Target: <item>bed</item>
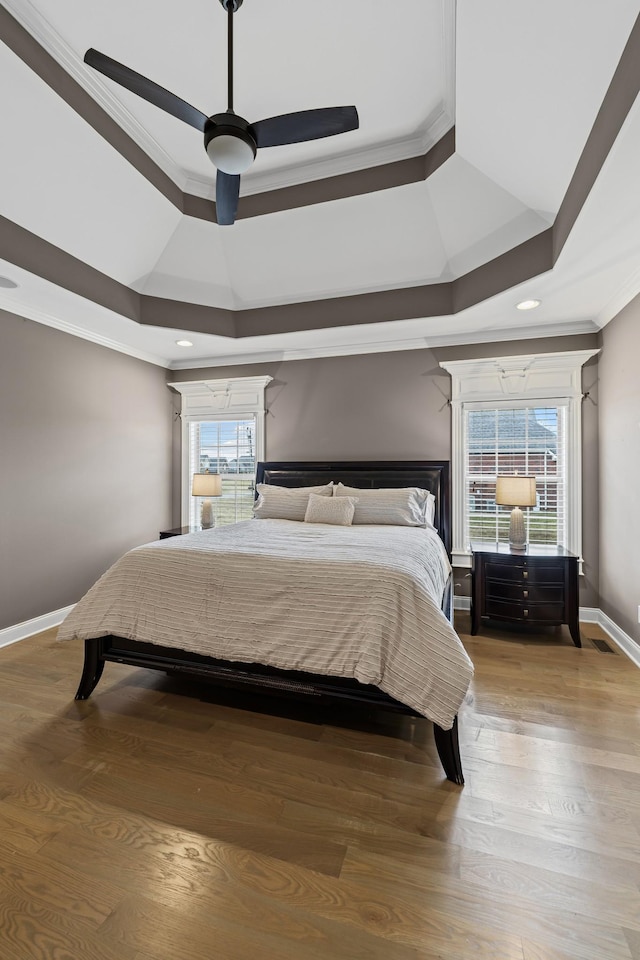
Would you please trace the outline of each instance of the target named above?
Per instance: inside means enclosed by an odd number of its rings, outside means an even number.
[[[256,477],[256,520],[139,546],[120,559],[79,602],[60,628],[59,640],[84,640],[85,660],[76,700],[88,698],[100,679],[106,662],[118,662],[207,680],[222,686],[273,694],[282,697],[379,707],[433,720],[436,747],[447,778],[458,785],[464,782],[459,749],[457,713],[474,670],[453,626],[450,547],[449,470],[445,461],[340,462],[260,462]],[[402,499],[406,490],[428,491],[433,524],[413,522],[413,515],[377,516],[376,507],[385,496]],[[287,513],[289,502],[312,503],[302,488],[313,488],[314,509],[351,511],[352,523],[304,522],[304,514]],[[283,515],[263,507],[282,501],[288,506]]]

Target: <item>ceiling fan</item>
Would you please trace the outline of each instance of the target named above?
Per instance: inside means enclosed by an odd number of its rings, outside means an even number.
[[[216,211],[218,225],[230,225],[234,223],[237,211],[240,185],[240,175],[248,170],[255,158],[258,148],[277,146],[314,140],[358,129],[359,121],[355,105],[314,109],[281,115],[251,123],[233,111],[233,16],[244,0],[219,0],[227,12],[228,34],[228,106],[226,111],[208,116],[157,84],[91,47],[84,56],[85,63],[147,101],[204,133],[204,144],[207,154],[216,168]]]

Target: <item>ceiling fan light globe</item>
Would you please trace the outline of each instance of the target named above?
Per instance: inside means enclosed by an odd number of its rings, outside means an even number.
[[[251,143],[235,134],[225,134],[221,133],[210,140],[206,147],[209,158],[218,170],[231,175],[239,175],[247,171],[254,161],[256,152]]]

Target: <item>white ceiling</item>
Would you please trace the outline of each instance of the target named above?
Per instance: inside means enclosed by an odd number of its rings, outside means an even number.
[[[355,103],[360,117],[359,131],[311,143],[262,150],[242,185],[241,197],[424,154],[456,122],[456,152],[429,179],[379,191],[243,219],[230,228],[184,215],[4,44],[0,44],[0,80],[3,90],[3,146],[0,156],[0,214],[110,277],[147,295],[236,310],[316,300],[345,296],[453,280],[544,230],[553,222],[639,11],[639,0],[568,0],[518,4],[503,0],[403,0],[402,4],[370,0],[246,0],[235,18],[235,108],[249,120],[312,107]],[[9,262],[0,262],[0,273],[20,283],[16,290],[0,290],[0,306],[168,366],[198,366],[208,362],[350,352],[598,329],[640,290],[639,106],[635,103],[553,270],[455,315],[236,339],[191,332],[188,352],[174,345],[182,332],[178,310],[175,329],[144,328]],[[210,114],[226,107],[226,16],[217,0],[144,0],[89,4],[84,0],[4,0],[4,7],[65,67],[185,192],[213,198],[216,178],[197,132],[87,68],[81,58],[91,46],[123,62]],[[517,311],[514,304],[529,295],[544,301],[532,315]]]

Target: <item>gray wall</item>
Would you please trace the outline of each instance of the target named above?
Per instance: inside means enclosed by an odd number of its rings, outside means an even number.
[[[174,415],[180,400],[164,381],[269,374],[275,378],[267,389],[266,454],[269,459],[350,458],[450,458],[449,376],[438,366],[440,360],[590,348],[597,344],[594,336],[537,339],[422,350],[169,372],[0,310],[0,629],[74,603],[116,558],[132,546],[154,539],[161,527],[179,523],[180,429]],[[581,605],[598,607],[598,419],[597,366],[595,360],[584,368],[583,385],[590,394],[584,405],[584,533],[585,576],[581,585]],[[609,356],[601,427],[612,442],[607,417],[617,423],[615,390],[632,389],[632,374],[626,389],[618,381],[617,351],[630,364],[626,341],[640,306],[625,320],[625,314],[604,330]],[[624,603],[615,597],[621,565],[610,560],[620,546],[610,538],[608,519],[602,526],[608,568],[606,598],[608,614],[633,635],[637,598]],[[457,571],[457,593],[467,593],[465,571]],[[603,458],[604,490],[612,484]],[[619,497],[606,501],[607,511],[624,500]],[[632,560],[625,567],[633,578]]]
[[[165,370],[0,310],[0,629],[75,603],[114,560],[131,547],[157,538],[158,530],[171,521],[171,474],[172,396],[166,385]]]
[[[595,334],[570,337],[535,339],[398,352],[242,365],[169,372],[169,379],[176,381],[245,376],[269,375],[274,378],[266,390],[266,458],[273,460],[327,458],[380,459],[451,459],[450,377],[439,365],[439,361],[595,348],[598,344]],[[583,406],[584,454],[583,472],[585,576],[581,578],[581,606],[598,606],[598,423],[594,392],[597,364],[595,359],[584,368],[583,383],[592,395]],[[456,571],[456,593],[468,594],[466,571]]]
[[[638,558],[638,545],[640,541],[640,378],[637,360],[640,356],[640,297],[636,297],[603,331],[599,373],[600,488],[602,492],[600,508],[600,579],[601,609],[636,642],[640,643],[640,626],[638,622],[638,606],[640,602],[640,562]]]

